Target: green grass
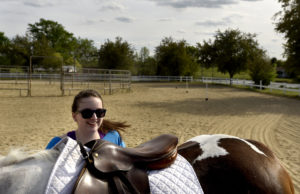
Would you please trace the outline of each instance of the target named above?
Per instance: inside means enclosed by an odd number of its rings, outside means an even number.
[[[274,82],[278,82],[291,83],[298,83],[296,81],[290,78],[276,78],[275,77]]]
[[[284,97],[295,98],[300,100],[299,92],[287,91],[272,89],[272,90],[268,88],[266,89],[261,90],[256,88],[250,88],[245,86],[237,85],[233,85],[233,87],[237,88],[244,89],[252,91],[270,95]]]
[[[220,72],[218,72],[217,67],[213,68],[209,68],[209,69],[204,68],[197,73],[197,77],[209,77],[226,78],[230,78],[229,74],[227,73],[224,74]],[[251,79],[251,78],[248,73],[249,72],[242,72],[233,76],[234,79]]]

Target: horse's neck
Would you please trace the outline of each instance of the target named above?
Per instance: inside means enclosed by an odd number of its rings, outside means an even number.
[[[50,150],[48,151],[41,151],[35,154],[29,156],[25,154],[18,151],[11,152],[7,157],[0,159],[0,193],[43,193],[45,188],[55,161],[58,156],[58,151],[54,150]]]
[[[11,150],[7,156],[0,156],[0,167],[2,167],[15,164],[18,163],[31,159],[44,160],[49,160],[54,162],[58,156],[58,151],[56,150],[43,150],[38,152],[34,154],[30,154],[30,152],[26,152],[21,149],[13,149],[15,150]]]

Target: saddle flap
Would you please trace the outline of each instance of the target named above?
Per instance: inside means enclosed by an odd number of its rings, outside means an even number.
[[[91,156],[93,159],[95,168],[104,173],[109,173],[117,171],[129,171],[133,166],[132,160],[124,155],[121,151],[123,148],[109,142],[103,140],[101,141],[97,141],[96,145],[93,150],[91,154],[93,154]]]

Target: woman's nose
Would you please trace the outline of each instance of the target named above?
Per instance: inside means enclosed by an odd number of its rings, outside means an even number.
[[[93,113],[92,117],[90,118],[93,119],[97,119],[96,113]]]

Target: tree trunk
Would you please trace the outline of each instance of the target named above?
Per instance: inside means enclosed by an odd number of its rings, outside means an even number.
[[[230,86],[232,86],[232,84],[233,74],[230,74]]]

